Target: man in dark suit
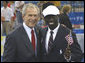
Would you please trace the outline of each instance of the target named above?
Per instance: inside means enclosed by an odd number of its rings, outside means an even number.
[[[40,13],[39,9],[36,5],[29,3],[30,4],[26,4],[23,8],[22,12],[24,23],[23,21],[23,25],[21,25],[8,35],[7,34],[6,41],[4,48],[3,61],[4,62],[37,62],[38,61],[39,53],[39,46],[40,48],[39,43],[40,43],[39,40],[40,42],[39,37],[39,27],[36,27],[36,25],[39,19],[39,13]]]
[[[57,7],[53,5],[50,5],[48,6],[44,9],[43,9],[42,13],[44,17],[44,19],[48,26],[47,28],[43,28],[45,29],[41,32],[43,33],[42,36],[42,41],[41,39],[42,43],[41,41],[42,45],[42,52],[41,53],[42,57],[42,61],[45,62],[64,62],[77,61],[77,62],[81,61],[82,56],[82,52],[76,38],[75,34],[72,32],[67,28],[61,25],[58,20],[59,20],[58,16],[60,13]],[[72,35],[71,37],[69,35],[69,34]],[[68,39],[70,38],[71,38],[72,39]],[[44,5],[43,6],[44,8]]]

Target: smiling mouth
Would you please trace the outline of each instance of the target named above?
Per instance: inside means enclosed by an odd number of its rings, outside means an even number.
[[[48,24],[52,25],[55,23],[51,22]]]
[[[31,23],[35,23],[35,21],[28,21]]]

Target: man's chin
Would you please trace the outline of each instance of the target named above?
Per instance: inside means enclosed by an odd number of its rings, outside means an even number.
[[[32,28],[36,26],[34,25],[28,25],[28,27]]]

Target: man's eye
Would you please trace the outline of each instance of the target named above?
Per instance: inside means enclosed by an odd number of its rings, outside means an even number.
[[[31,17],[33,15],[27,15]]]
[[[35,18],[37,15],[34,15]]]
[[[39,15],[34,15],[34,17],[37,17]]]
[[[35,16],[33,17],[37,17],[37,15],[27,15],[30,17]]]

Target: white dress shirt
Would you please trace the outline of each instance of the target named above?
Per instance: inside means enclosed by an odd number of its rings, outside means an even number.
[[[13,5],[10,5],[11,10],[12,8],[13,13],[15,13],[15,4],[11,4]]]
[[[31,38],[31,33],[32,29],[30,28],[23,22],[23,25],[26,32],[30,40],[30,43],[32,41]],[[36,36],[34,28],[33,27],[35,38],[36,41]]]
[[[14,15],[12,9],[8,7],[6,8],[2,7],[1,10],[1,16],[4,17],[5,17],[5,21],[11,21],[11,17],[15,16]]]
[[[47,30],[46,39],[45,46],[47,53],[48,51],[48,44],[51,33],[49,32],[51,31],[49,27],[48,28],[48,32]],[[58,24],[58,25],[53,31],[52,29],[53,33],[53,42],[57,34],[60,24]]]
[[[31,33],[32,29],[34,30],[35,40],[35,55],[37,55],[37,38],[34,28],[31,29],[31,28],[29,28],[23,21],[23,26],[27,34],[30,41],[31,42],[32,42],[31,37]]]

